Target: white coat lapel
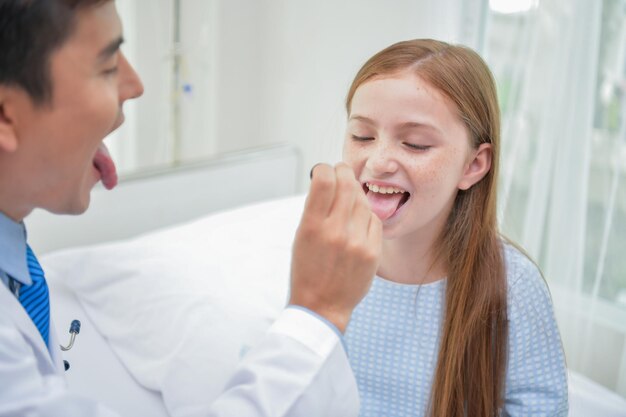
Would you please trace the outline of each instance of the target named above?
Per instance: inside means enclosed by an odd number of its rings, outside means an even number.
[[[49,336],[49,341],[50,347],[49,351],[51,356],[52,361],[58,374],[64,377],[65,368],[63,362],[62,354],[55,329],[54,322],[52,318],[50,319]]]
[[[22,333],[24,337],[31,346],[37,358],[39,368],[42,373],[58,373],[58,368],[55,363],[58,359],[53,360],[37,328],[20,303],[5,285],[0,285],[0,310],[4,316],[9,318],[14,322],[17,329]],[[52,346],[59,350],[56,337],[49,338]],[[52,322],[49,327],[52,329]],[[61,356],[56,354],[52,356]],[[51,334],[56,333],[51,331]]]

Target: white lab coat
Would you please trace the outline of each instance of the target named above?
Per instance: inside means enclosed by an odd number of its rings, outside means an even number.
[[[222,394],[206,412],[206,417],[292,417],[301,416],[348,417],[358,415],[359,400],[355,381],[339,337],[326,325],[312,315],[300,310],[286,309],[258,346],[248,353]],[[32,416],[37,417],[109,417],[118,415],[94,401],[74,394],[67,389],[61,355],[53,324],[50,325],[50,355],[37,329],[16,298],[5,285],[0,284],[0,417]]]

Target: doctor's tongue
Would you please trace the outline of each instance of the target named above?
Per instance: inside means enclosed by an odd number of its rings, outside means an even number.
[[[110,190],[117,185],[118,179],[115,163],[113,161],[105,144],[101,143],[96,152],[93,162],[94,165],[100,174],[101,180],[106,189]]]

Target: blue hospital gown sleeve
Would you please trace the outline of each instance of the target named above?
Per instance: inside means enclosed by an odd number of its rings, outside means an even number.
[[[507,368],[505,402],[503,415],[517,417],[527,416],[566,417],[568,413],[568,400],[567,373],[563,349],[548,288],[537,267],[523,255],[511,248],[507,248],[507,273],[509,277],[508,311],[509,319],[509,355]]]

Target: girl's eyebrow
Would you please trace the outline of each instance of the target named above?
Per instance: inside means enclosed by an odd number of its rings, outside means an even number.
[[[367,117],[363,116],[356,114],[358,115],[351,115],[348,120],[350,121],[355,120],[363,122],[370,125],[375,126],[376,124],[373,120]]]
[[[443,132],[439,128],[434,125],[429,123],[408,121],[410,122],[408,122],[403,123],[400,127],[400,129],[404,130],[417,129],[424,129],[433,131],[438,134],[443,134]]]
[[[432,124],[424,122],[408,121],[409,122],[402,123],[399,127],[400,130],[423,129],[430,130],[438,134],[443,134],[442,130]],[[367,124],[371,126],[376,126],[376,122],[372,119],[367,117],[356,114],[350,116],[348,121],[356,120]]]

